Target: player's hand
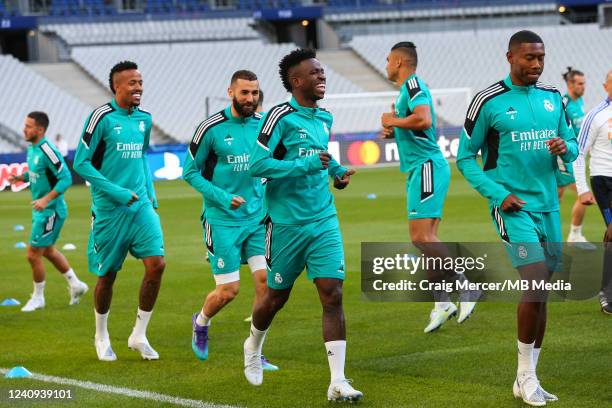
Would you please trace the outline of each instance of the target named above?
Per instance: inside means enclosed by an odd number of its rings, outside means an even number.
[[[392,127],[383,127],[383,128],[379,134],[379,137],[382,139],[392,138],[394,132],[394,128]]]
[[[233,196],[232,199],[230,206],[231,206],[231,209],[237,209],[246,202],[245,199],[240,196]]]
[[[550,139],[545,143],[547,143],[549,152],[553,155],[562,155],[566,153],[567,151],[567,147],[565,142],[562,138],[556,137],[551,139]]]
[[[32,206],[35,211],[43,211],[47,206],[49,202],[49,201],[46,197],[42,197],[42,198],[32,201]]]
[[[521,210],[523,206],[526,202],[522,200],[513,194],[509,194],[504,200],[501,205],[502,211],[507,212],[515,212]]]
[[[381,124],[383,127],[392,127],[394,122],[394,119],[397,117],[395,113],[395,106],[393,103],[391,106],[391,111],[389,112],[383,113],[381,117]]]
[[[596,203],[596,201],[591,191],[579,195],[579,198],[578,196],[579,202],[583,205],[588,206],[592,205]]]
[[[331,155],[327,152],[323,151],[318,153],[319,157],[320,160],[324,169],[326,169],[329,167],[329,163],[331,159]]]
[[[132,196],[132,197],[128,203],[127,204],[128,208],[129,207],[135,202],[139,200],[139,197],[133,192],[131,192]]]
[[[338,176],[334,177],[334,187],[337,189],[341,190],[343,189],[349,184],[350,180],[350,176],[354,175],[357,171],[353,169],[348,169],[341,178]]]

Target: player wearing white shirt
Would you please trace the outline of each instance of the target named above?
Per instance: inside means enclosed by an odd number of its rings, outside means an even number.
[[[612,242],[612,102],[612,70],[607,73],[604,88],[607,94],[606,99],[589,112],[584,121],[578,138],[579,148],[579,155],[574,165],[577,190],[582,204],[591,205],[597,202],[603,216],[607,229],[604,239],[606,243]],[[604,258],[604,267],[600,297],[601,309],[605,314],[612,315],[612,255],[606,251]],[[589,189],[585,174],[585,156],[590,152],[590,177],[592,193]]]

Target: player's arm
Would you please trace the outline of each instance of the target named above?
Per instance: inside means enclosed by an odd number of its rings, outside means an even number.
[[[432,125],[432,117],[430,108],[428,104],[422,104],[415,106],[411,114],[405,117],[397,117],[394,110],[388,113],[383,114],[382,120],[382,124],[384,128],[393,127],[411,130],[424,130],[429,129]]]
[[[344,175],[348,170],[348,169],[339,164],[332,156],[329,161],[328,166],[329,176],[332,177],[343,177]]]
[[[8,178],[9,183],[13,184],[19,182],[29,182],[29,173],[30,172],[26,171],[19,175],[10,175]]]
[[[206,202],[222,208],[237,208],[233,202],[234,196],[223,189],[215,185],[202,175],[206,165],[206,161],[212,148],[212,134],[208,131],[198,140],[198,131],[197,129],[189,146],[183,166],[183,179],[188,183],[203,196]]]
[[[589,125],[587,126],[582,126],[578,138],[578,156],[574,164],[574,174],[576,182],[576,187],[580,202],[585,205],[590,205],[596,203],[593,195],[590,191],[586,178],[585,164],[587,155],[595,142],[597,135],[597,127],[594,121],[588,121]],[[586,119],[584,123],[587,123]]]
[[[330,154],[330,159],[328,163],[328,170],[329,176],[335,179],[336,178],[343,178],[346,173],[347,173],[348,169],[339,164]],[[331,129],[333,125],[332,123],[327,124],[328,128],[331,134]]]
[[[297,177],[315,173],[328,167],[331,157],[328,152],[322,152],[317,155],[313,155],[291,160],[279,160],[274,157],[274,152],[282,141],[283,127],[282,119],[277,121],[267,116],[260,121],[259,134],[257,141],[251,151],[249,163],[251,176],[275,179],[289,177]]]
[[[77,148],[73,165],[76,172],[93,186],[101,191],[112,201],[119,205],[127,205],[137,199],[136,195],[129,190],[111,182],[95,168],[92,162],[92,158],[97,147],[103,136],[104,126],[104,122],[98,122],[91,133],[87,131],[91,116],[91,114],[85,125],[82,136]]]
[[[340,165],[334,158],[330,156],[328,167],[329,176],[333,178],[334,182],[334,187],[337,189],[343,189],[349,184],[351,176],[357,172],[353,169],[348,169]]]
[[[148,196],[153,206],[153,208],[158,209],[158,204],[151,173],[147,157],[147,152],[149,145],[150,140],[151,124],[149,124],[145,133],[145,138],[143,146],[142,155],[143,169],[145,177],[146,187]]]
[[[409,90],[407,86],[402,86],[400,90],[400,96],[398,100],[398,106],[392,105],[391,112],[383,114],[381,121],[383,128],[393,127],[417,131],[429,129],[432,125],[432,116],[428,97],[418,86],[414,87]],[[399,112],[396,116],[396,111]]]
[[[481,107],[481,112],[477,116],[475,121],[467,117],[460,139],[457,161],[457,167],[473,188],[477,190],[481,195],[490,200],[496,205],[501,206],[504,201],[511,193],[498,183],[489,178],[478,164],[477,159],[478,154],[485,143],[488,128],[485,107]]]
[[[558,126],[558,137],[550,140],[548,143],[551,154],[560,156],[563,161],[567,163],[575,161],[578,155],[578,148],[575,134],[572,128],[570,119],[564,107],[560,111]]]
[[[46,168],[56,177],[57,181],[54,187],[44,196],[39,199],[33,201],[32,205],[35,210],[40,211],[44,210],[50,202],[58,197],[66,191],[72,184],[72,178],[69,169],[60,153],[52,148],[49,144],[44,144],[41,148],[43,151]]]

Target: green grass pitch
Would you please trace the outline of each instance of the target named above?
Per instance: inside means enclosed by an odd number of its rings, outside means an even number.
[[[20,312],[18,307],[0,307],[0,367],[23,365],[35,372],[213,402],[252,407],[325,407],[329,373],[321,333],[321,309],[314,286],[301,276],[285,309],[280,312],[270,329],[263,352],[282,369],[277,373],[266,373],[262,387],[251,387],[242,376],[242,344],[250,328],[243,320],[251,312],[252,282],[247,269],[243,269],[241,295],[212,321],[209,360],[201,363],[191,352],[191,315],[201,307],[204,296],[214,286],[209,266],[205,263],[199,218],[202,198],[183,181],[156,183],[167,254],[167,267],[148,333],[149,340],[162,356],[158,362],[145,362],[126,345],[134,321],[143,267],[139,261],[128,258],[116,281],[109,322],[110,337],[119,360],[113,363],[98,362],[93,345],[94,323],[91,291],[78,306],[69,307],[65,280],[47,263],[46,309],[28,314]],[[423,335],[431,305],[423,303],[372,303],[361,300],[359,266],[361,241],[406,241],[408,237],[405,203],[405,177],[395,168],[360,170],[347,189],[335,194],[345,246],[348,273],[344,291],[348,342],[346,374],[365,395],[362,407],[521,407],[510,391],[516,368],[515,304],[485,303],[478,305],[472,318],[459,327],[453,319],[435,334]],[[610,380],[612,322],[599,312],[596,299],[585,302],[550,303],[548,331],[537,372],[544,386],[560,398],[555,407],[612,407]],[[14,297],[25,302],[31,291],[31,274],[23,249],[13,249],[15,242],[28,240],[30,225],[29,191],[16,194],[0,193],[0,299]],[[439,236],[446,241],[498,241],[484,201],[454,170]],[[75,186],[66,193],[70,214],[57,244],[74,243],[78,250],[65,253],[78,275],[93,288],[96,278],[87,272],[85,251],[89,230],[89,192],[85,186]],[[140,407],[165,405],[74,388],[74,402],[38,403],[34,406]],[[595,242],[603,235],[601,216],[594,207],[587,212],[584,234]],[[0,380],[0,388],[63,388],[32,380]],[[574,193],[567,193],[562,210],[565,237]],[[25,231],[13,232],[14,224],[24,224]],[[377,195],[376,200],[366,199],[371,192]]]

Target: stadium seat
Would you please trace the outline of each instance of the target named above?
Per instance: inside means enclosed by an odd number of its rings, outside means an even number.
[[[17,134],[21,134],[23,127],[23,119],[27,113],[37,109],[47,112],[50,118],[50,126],[47,134],[53,137],[58,133],[64,135],[70,147],[75,147],[79,139],[84,122],[91,109],[90,107],[42,77],[11,56],[0,55],[0,79],[0,87],[3,91],[3,96],[0,100],[0,122]]]
[[[508,72],[508,66],[505,61],[508,39],[517,29],[503,29],[447,31],[355,36],[351,43],[351,47],[384,76],[386,57],[392,45],[400,41],[412,41],[416,44],[419,55],[419,72],[432,88],[445,88],[470,87],[476,92],[505,77]],[[584,71],[590,84],[585,95],[585,104],[587,109],[598,103],[603,96],[596,84],[603,80],[605,74],[610,68],[609,60],[605,58],[593,58],[593,56],[608,55],[612,37],[612,30],[599,28],[596,24],[580,24],[582,25],[546,26],[530,28],[542,36],[546,46],[546,63],[542,81],[555,85],[562,91],[566,88],[561,76],[568,65]]]
[[[102,84],[106,86],[109,70],[113,63],[127,58],[138,63],[145,82],[145,90],[143,98],[143,107],[152,112],[155,124],[172,137],[183,142],[190,140],[195,126],[206,117],[207,97],[210,115],[228,105],[227,92],[229,77],[237,69],[250,69],[258,75],[262,89],[266,91],[266,107],[287,100],[288,96],[283,87],[278,76],[278,61],[286,54],[297,47],[292,44],[263,44],[259,41],[216,41],[218,42],[162,44],[148,45],[75,47],[72,52],[73,59]],[[327,68],[328,92],[333,93],[364,92],[360,87]],[[335,118],[339,128],[335,130],[339,132],[342,126],[350,125],[350,120]]]
[[[43,32],[54,32],[72,46],[80,45],[159,42],[231,39],[248,39],[259,38],[258,34],[251,26],[252,18],[239,17],[241,18],[178,19],[151,21],[117,22],[53,24],[40,25]],[[169,3],[165,0],[149,0],[145,9],[152,13],[162,13],[167,11]],[[58,13],[64,9],[56,9]]]

